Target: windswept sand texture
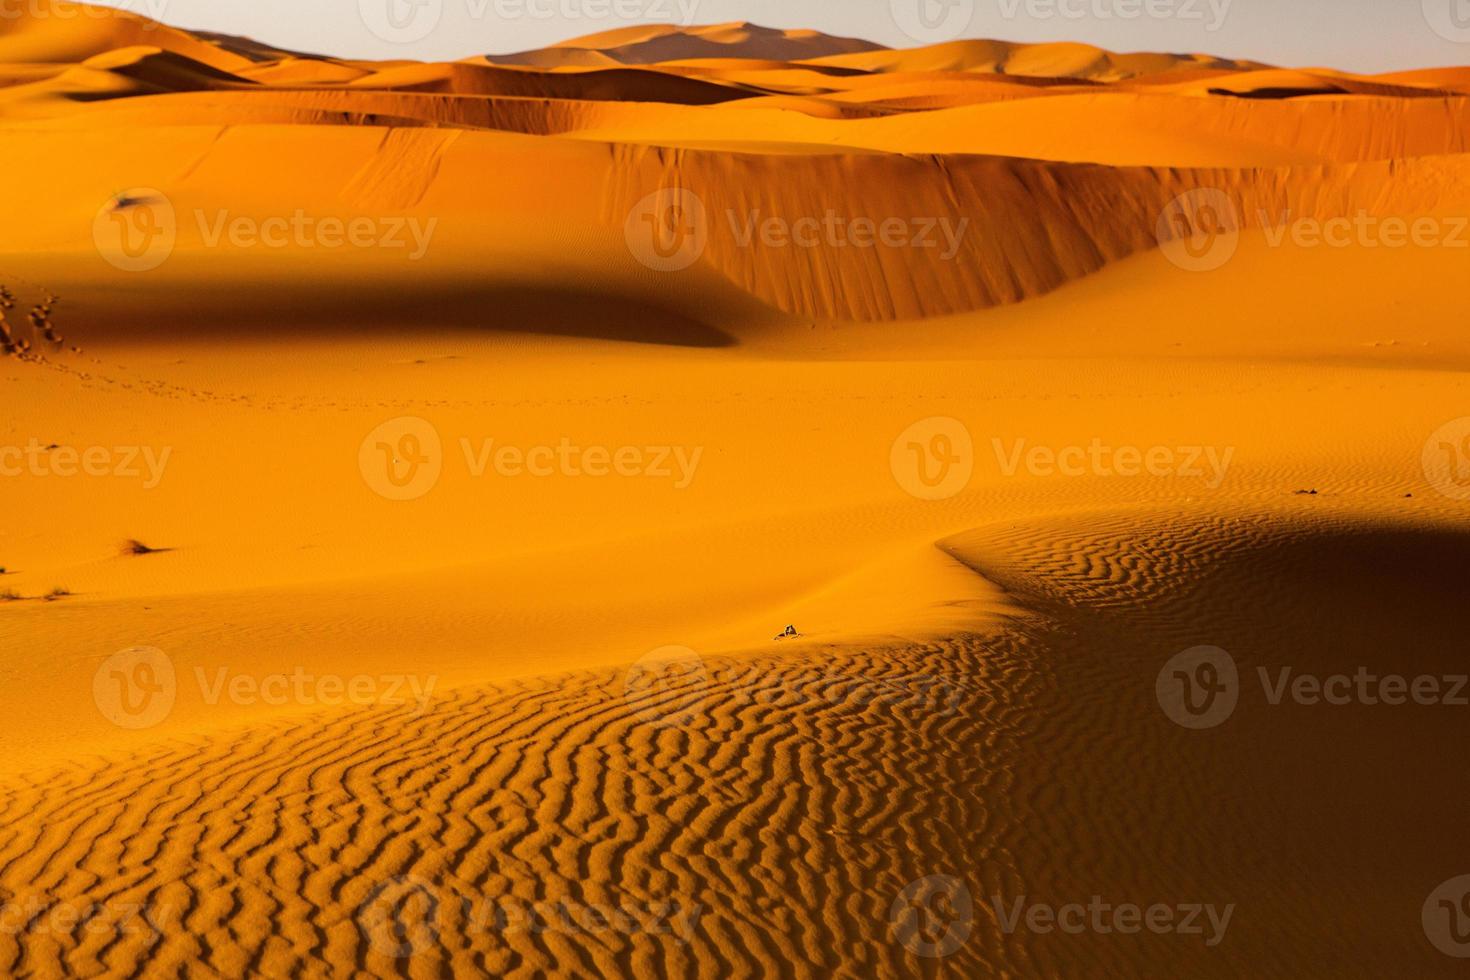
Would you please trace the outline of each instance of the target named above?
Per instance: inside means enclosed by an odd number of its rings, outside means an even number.
[[[1458,975],[1470,950],[1470,785],[1458,750],[1470,732],[1464,571],[1470,557],[1469,68],[1365,76],[1213,58],[969,40],[915,50],[747,25],[617,30],[540,51],[438,64],[343,61],[41,1],[0,28],[0,137],[10,188],[0,245],[0,976],[871,976],[1426,977]],[[1284,667],[1295,677],[1402,677],[1404,688],[1329,685],[1346,703],[1273,690]]]

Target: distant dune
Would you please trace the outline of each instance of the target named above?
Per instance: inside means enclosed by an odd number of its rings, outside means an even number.
[[[708,26],[677,27],[666,25],[624,28],[582,37],[548,48],[508,55],[487,55],[486,59],[496,63],[551,68],[604,66],[608,64],[651,65],[666,62],[716,58],[780,61],[801,61],[844,54],[881,50],[881,46],[857,39],[838,38],[811,31],[774,30],[747,23],[733,23]]]
[[[1467,205],[1461,158],[1470,140],[1470,103],[1454,70],[1372,78],[1329,71],[1290,70],[1199,55],[1115,54],[1084,45],[963,41],[902,52],[811,32],[776,31],[747,24],[619,29],[532,53],[441,64],[352,62],[287,53],[235,39],[197,36],[123,15],[104,19],[22,18],[0,41],[0,63],[12,65],[0,108],[24,145],[19,167],[90,155],[84,141],[110,130],[114,145],[143,147],[153,130],[185,156],[138,167],[130,182],[196,203],[228,200],[237,173],[274,173],[273,184],[310,201],[317,177],[291,173],[280,160],[313,158],[331,143],[341,178],[383,169],[407,129],[453,131],[463,138],[422,137],[437,160],[432,178],[404,169],[392,194],[378,179],[378,199],[426,216],[435,201],[442,233],[484,237],[490,229],[475,215],[489,198],[467,191],[510,133],[543,138],[538,158],[555,166],[497,167],[497,182],[521,201],[548,200],[563,231],[595,242],[619,233],[629,209],[658,188],[679,185],[697,195],[706,209],[708,245],[691,275],[713,275],[760,307],[819,321],[875,321],[953,315],[1034,297],[1157,244],[1157,220],[1168,202],[1199,187],[1220,191],[1248,229],[1285,213],[1316,220],[1462,208]],[[741,226],[758,213],[822,216],[851,210],[854,181],[866,187],[862,207],[884,215],[904,211],[966,228],[954,251],[891,246],[765,250],[744,246]],[[646,296],[641,269],[627,257],[597,273],[623,294]],[[600,207],[558,209],[556,180],[603,188]],[[543,245],[523,227],[496,232],[483,246],[533,252]],[[112,189],[79,171],[70,198],[104,197]],[[232,131],[268,125],[288,127],[254,149]],[[543,274],[516,272],[515,288],[556,288]],[[691,307],[666,294],[656,300],[683,317]],[[192,229],[184,228],[177,249],[197,249]],[[44,216],[26,226],[48,243]],[[334,192],[367,205],[345,185]]]

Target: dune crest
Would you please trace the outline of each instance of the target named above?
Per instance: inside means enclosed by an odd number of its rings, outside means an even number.
[[[831,37],[814,31],[776,30],[742,22],[703,26],[681,27],[670,25],[622,28],[573,39],[549,48],[513,54],[484,56],[494,63],[550,68],[593,67],[608,64],[643,65],[711,58],[728,58],[779,61],[801,61],[884,49],[880,45],[856,39]]]
[[[1262,217],[1289,214],[1300,220],[1429,213],[1466,206],[1461,158],[1470,139],[1470,103],[1452,70],[1378,80],[1329,71],[1289,71],[1200,55],[1117,54],[1079,45],[962,41],[907,52],[814,33],[743,25],[633,27],[585,37],[527,56],[487,57],[446,64],[341,62],[198,36],[125,15],[67,21],[24,17],[0,42],[0,58],[16,81],[0,91],[0,126],[50,156],[86,156],[64,136],[67,128],[122,131],[136,140],[152,129],[284,127],[269,152],[284,141],[302,158],[337,140],[323,129],[376,130],[347,158],[335,197],[386,217],[438,218],[447,233],[472,241],[475,196],[462,194],[471,169],[496,166],[507,146],[489,135],[516,134],[535,138],[551,168],[505,169],[498,178],[522,198],[555,200],[567,178],[606,189],[601,225],[570,215],[568,228],[590,245],[620,234],[628,215],[648,195],[672,186],[703,201],[707,243],[691,275],[718,276],[750,301],[790,317],[820,321],[888,321],[955,315],[1038,296],[1159,244],[1157,227],[1171,201],[1182,194],[1210,192],[1237,208],[1236,228],[1263,225]],[[169,167],[140,169],[130,182],[157,188],[172,198],[225,203],[235,181],[216,149],[204,149],[185,176]],[[851,223],[901,222],[910,233],[851,248]],[[828,228],[808,247],[779,237],[772,247],[763,223]],[[241,145],[231,145],[240,173],[279,169]],[[633,261],[614,273],[617,291],[644,293]],[[432,145],[432,167],[385,149]],[[414,171],[413,187],[389,190],[394,167]],[[452,130],[465,138],[409,137],[408,129]],[[537,236],[519,229],[521,251],[535,251]],[[555,288],[534,273],[516,288]],[[433,210],[436,201],[471,200],[467,208]]]

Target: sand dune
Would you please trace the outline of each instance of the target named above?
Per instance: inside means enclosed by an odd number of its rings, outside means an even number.
[[[93,7],[64,0],[43,0],[7,17],[7,30],[0,37],[0,62],[58,64],[75,63],[122,48],[140,46],[155,46],[224,71],[249,66],[251,59],[202,37],[175,29],[127,11]]]
[[[597,67],[608,64],[647,65],[692,59],[743,58],[791,62],[881,49],[877,44],[856,39],[834,37],[813,31],[775,30],[747,23],[730,23],[682,28],[669,25],[628,27],[578,38],[550,48],[507,55],[487,55],[487,59],[502,64],[514,64],[544,68]]]
[[[1284,219],[1326,221],[1363,215],[1372,219],[1464,213],[1463,157],[1443,156],[1306,167],[1179,169],[1086,166],[957,155],[917,158],[891,154],[762,154],[605,144],[590,139],[538,142],[517,134],[353,126],[365,117],[410,117],[423,95],[380,94],[352,104],[328,93],[302,97],[298,117],[272,112],[254,121],[278,126],[174,127],[164,150],[150,134],[31,132],[16,141],[11,167],[69,189],[78,214],[38,213],[22,233],[48,249],[90,251],[91,225],[81,224],[118,185],[54,165],[64,153],[85,159],[90,141],[139,160],[126,184],[162,189],[185,216],[174,248],[179,260],[149,282],[161,285],[193,255],[209,257],[209,214],[269,218],[271,202],[242,198],[234,181],[242,167],[294,188],[300,199],[322,198],[340,211],[343,201],[377,214],[434,220],[439,242],[472,242],[484,254],[503,254],[513,264],[480,272],[481,280],[524,288],[553,287],[576,269],[586,283],[631,296],[656,294],[659,305],[699,319],[694,293],[716,279],[722,290],[786,315],[822,321],[889,321],[969,312],[1040,296],[1114,262],[1157,247],[1160,215],[1175,197],[1199,190],[1219,193],[1245,229],[1269,227]],[[669,185],[683,186],[704,202],[708,235],[700,265],[667,281],[651,281],[624,242],[623,220],[642,198]],[[871,187],[863,208],[882,215],[914,215],[902,240],[855,249],[833,239],[808,248],[750,248],[756,224],[773,216],[858,217],[842,189],[851,181]],[[516,102],[464,103],[457,110],[487,121],[554,126],[559,117]],[[582,237],[581,251],[556,250],[554,230],[517,219],[551,184],[560,192],[545,212]],[[398,270],[419,279],[455,280],[463,265],[446,248]],[[280,148],[294,145],[334,163],[331,170],[302,172]],[[411,147],[434,167],[399,167],[399,149]],[[296,118],[309,123],[338,112],[336,127],[280,126]],[[548,254],[538,270],[512,255]],[[561,122],[576,125],[579,106],[565,106]],[[498,166],[498,179],[487,187],[486,168]],[[372,180],[373,194],[362,196],[362,180]],[[364,116],[341,115],[351,104]]]
[[[1437,805],[1453,764],[1434,748],[1461,730],[1451,717],[1388,729],[1364,707],[1303,731],[1259,705],[1236,721],[1247,733],[1200,749],[1155,713],[1142,682],[1168,653],[1205,637],[1266,663],[1288,635],[1302,669],[1454,670],[1456,593],[1433,563],[1463,560],[1467,543],[1433,524],[1366,527],[1335,506],[1329,512],[1232,515],[1207,522],[1127,508],[1095,515],[1082,542],[1075,518],[977,531],[943,542],[945,550],[996,579],[1028,613],[1012,626],[894,649],[709,658],[695,675],[645,691],[625,671],[572,673],[554,681],[457,689],[421,713],[410,707],[366,708],[197,737],[8,782],[0,798],[11,832],[0,851],[8,894],[148,911],[130,934],[0,938],[9,969],[128,972],[145,955],[154,968],[291,973],[349,961],[374,974],[402,965],[475,973],[832,972],[855,960],[884,975],[910,974],[920,961],[890,934],[890,898],[928,874],[958,874],[983,904],[1011,895],[1227,896],[1243,906],[1230,934],[1229,958],[1276,974],[1438,972],[1413,929],[1383,930],[1444,867],[1455,814]],[[1121,948],[1115,937],[1091,936],[1067,943],[1008,935],[994,906],[981,904],[973,931],[943,967],[965,971],[1116,972],[1135,964],[1212,976],[1228,972],[1204,944],[1153,935]],[[1390,590],[1419,623],[1412,662],[1393,656],[1403,620],[1397,610],[1359,625],[1355,646],[1344,650],[1332,625],[1344,589]],[[1349,954],[1314,924],[1329,887],[1361,934]],[[1324,834],[1321,813],[1283,801],[1343,801],[1348,815]],[[1135,801],[1167,795],[1176,805],[1140,820]],[[1295,595],[1317,596],[1320,620],[1302,619]],[[1422,844],[1384,854],[1375,846],[1385,835]],[[1259,611],[1246,629],[1233,613],[1243,601]],[[1338,879],[1344,854],[1358,855],[1350,883]],[[598,916],[621,916],[642,926],[602,927]],[[1385,569],[1424,568],[1411,582]]]
[[[56,74],[2,90],[22,167],[89,155],[66,131],[123,130],[115,141],[196,142],[193,161],[139,166],[127,180],[177,198],[251,214],[251,206],[233,198],[239,172],[275,172],[298,200],[316,199],[316,178],[293,175],[279,161],[322,153],[319,144],[362,146],[342,160],[341,183],[327,198],[356,201],[350,175],[391,161],[394,128],[451,128],[467,135],[437,151],[431,181],[378,197],[492,248],[528,253],[539,247],[534,231],[500,228],[493,245],[481,221],[486,194],[468,189],[507,146],[480,131],[539,137],[536,164],[498,174],[521,197],[557,197],[566,178],[607,188],[598,210],[564,209],[583,241],[615,242],[630,207],[662,187],[677,183],[698,196],[706,208],[708,246],[689,278],[714,278],[778,314],[821,321],[887,321],[958,314],[1038,296],[1157,244],[1159,214],[1181,193],[1220,192],[1248,229],[1277,214],[1319,222],[1451,212],[1465,206],[1458,170],[1470,127],[1458,124],[1470,101],[1454,90],[1426,87],[1444,74],[1404,84],[1323,71],[1288,71],[1200,56],[1114,55],[1084,46],[963,42],[915,51],[847,50],[848,42],[734,25],[693,30],[639,29],[568,45],[633,67],[505,67],[473,62],[368,66],[253,50],[249,59],[214,44],[126,17],[87,22],[86,39],[97,47],[150,35],[155,44],[101,50]],[[853,180],[877,188],[863,207],[954,231],[957,240],[916,251],[910,242],[857,249],[831,243],[775,250],[749,247],[751,214],[817,222],[851,208],[844,189]],[[36,63],[54,20],[10,34],[0,55]],[[215,145],[207,127],[253,128],[289,127],[252,151],[237,143]],[[597,274],[619,295],[643,295],[642,270],[625,260]],[[566,259],[557,257],[550,275],[514,282],[515,288],[554,291]],[[86,246],[51,238],[44,214],[29,226],[43,248]],[[352,130],[350,141],[325,137],[323,126]],[[381,203],[371,206],[383,220],[407,218]],[[666,296],[661,304],[684,314],[682,302]],[[180,250],[198,248],[186,230]],[[82,193],[105,199],[106,185]]]
[[[34,976],[1455,976],[1432,895],[1470,868],[1458,831],[1470,791],[1456,770],[1463,707],[1271,701],[1258,673],[1459,675],[1469,354],[1462,283],[1470,230],[1470,76],[1457,67],[1372,76],[1213,57],[971,40],[909,50],[747,24],[624,28],[534,51],[433,64],[339,59],[43,0],[0,33],[0,137],[14,194],[0,232],[0,678],[0,974]],[[1171,715],[1168,665],[1204,646],[1229,655],[1239,702],[1211,727]],[[1042,930],[1014,916],[1093,901],[1207,909],[1199,930]]]

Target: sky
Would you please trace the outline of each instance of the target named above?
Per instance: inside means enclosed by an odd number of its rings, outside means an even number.
[[[1367,72],[1470,63],[1470,0],[95,0],[183,27],[243,35],[284,48],[354,58],[444,60],[542,47],[570,38],[643,23],[710,23],[749,21],[771,27],[806,28],[903,47],[964,37],[1028,41],[1079,40],[1119,51],[1200,52],[1298,67],[1324,66]],[[0,0],[11,7],[28,0]]]

